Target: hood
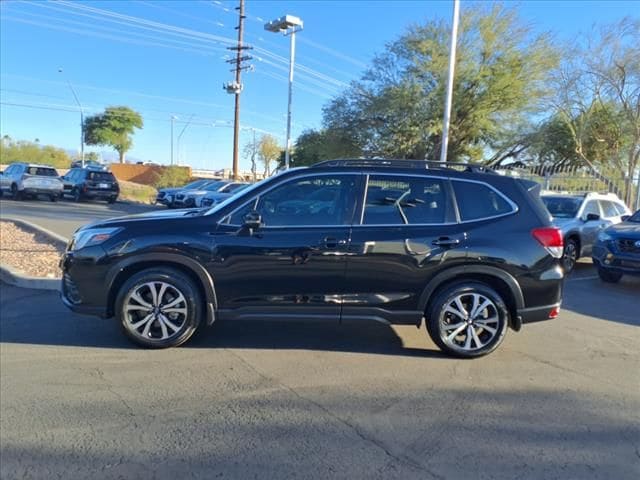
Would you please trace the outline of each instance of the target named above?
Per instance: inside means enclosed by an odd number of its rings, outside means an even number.
[[[173,194],[179,191],[185,189],[182,187],[175,187],[171,188],[163,188],[158,190],[158,192],[162,192],[166,194]]]
[[[614,237],[621,237],[635,239],[640,239],[640,223],[632,222],[623,222],[609,227],[604,231],[608,234]]]
[[[138,214],[111,218],[104,220],[99,220],[88,224],[80,228],[80,230],[113,226],[121,226],[125,227],[128,223],[161,219],[195,216],[206,210],[196,209],[184,209],[180,210],[166,210],[154,211]]]
[[[205,196],[205,198],[217,200],[221,199],[225,199],[231,195],[230,193],[220,192],[208,192]]]
[[[207,195],[208,193],[212,193],[212,192],[205,190],[184,190],[182,193],[189,197],[195,197]]]

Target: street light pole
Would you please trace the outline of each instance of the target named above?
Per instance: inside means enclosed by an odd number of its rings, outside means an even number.
[[[189,118],[182,130],[178,136],[177,141],[177,157],[178,165],[180,165],[180,141],[182,136],[187,128],[190,124],[195,114],[192,114]]]
[[[81,134],[81,145],[80,147],[81,165],[83,169],[85,167],[84,154],[84,113],[83,108],[76,93],[76,92],[68,78],[63,75],[69,87],[78,106],[80,110],[80,118],[81,122],[80,126]],[[63,74],[63,69],[59,67],[58,72]]]
[[[273,32],[282,32],[285,36],[290,34],[290,56],[289,75],[288,98],[286,137],[285,164],[285,169],[289,169],[290,165],[291,145],[291,130],[292,108],[292,99],[295,53],[295,34],[303,29],[303,23],[300,18],[289,15],[286,15],[270,22],[265,25],[265,30]]]
[[[450,49],[449,64],[445,105],[443,124],[442,142],[440,160],[442,162],[446,162],[447,157],[450,117],[452,105],[452,98],[454,78],[456,55],[457,36],[459,16],[459,0],[453,0],[454,2],[452,29]]]
[[[173,167],[174,164],[174,121],[178,118],[174,115],[171,115],[171,162],[170,162]]]

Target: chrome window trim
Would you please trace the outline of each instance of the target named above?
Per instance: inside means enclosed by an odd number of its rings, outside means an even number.
[[[225,219],[230,219],[235,213],[251,203],[252,201],[256,201],[262,196],[276,188],[289,182],[287,180],[298,180],[310,177],[331,176],[342,176],[346,175],[361,176],[362,172],[316,172],[297,176],[292,179],[286,179],[277,183],[258,195],[247,201],[238,207],[218,221],[218,225],[222,225],[241,228],[241,225],[225,223]],[[291,225],[269,226],[260,227],[261,229],[294,228],[338,228],[343,227],[350,228],[352,224],[346,224],[342,225]]]

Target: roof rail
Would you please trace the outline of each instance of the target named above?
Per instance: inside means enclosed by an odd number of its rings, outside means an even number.
[[[443,162],[430,160],[408,159],[359,158],[361,159],[336,159],[323,161],[312,165],[312,168],[317,167],[337,167],[341,166],[360,167],[392,167],[405,168],[428,169],[441,169],[456,170],[457,166],[457,171],[461,171],[477,173],[483,173],[498,174],[492,168],[479,164],[474,163],[452,162]]]

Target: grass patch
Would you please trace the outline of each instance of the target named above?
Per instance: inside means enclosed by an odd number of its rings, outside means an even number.
[[[153,187],[132,182],[119,180],[120,192],[119,199],[122,200],[150,204],[155,200],[158,191]]]

